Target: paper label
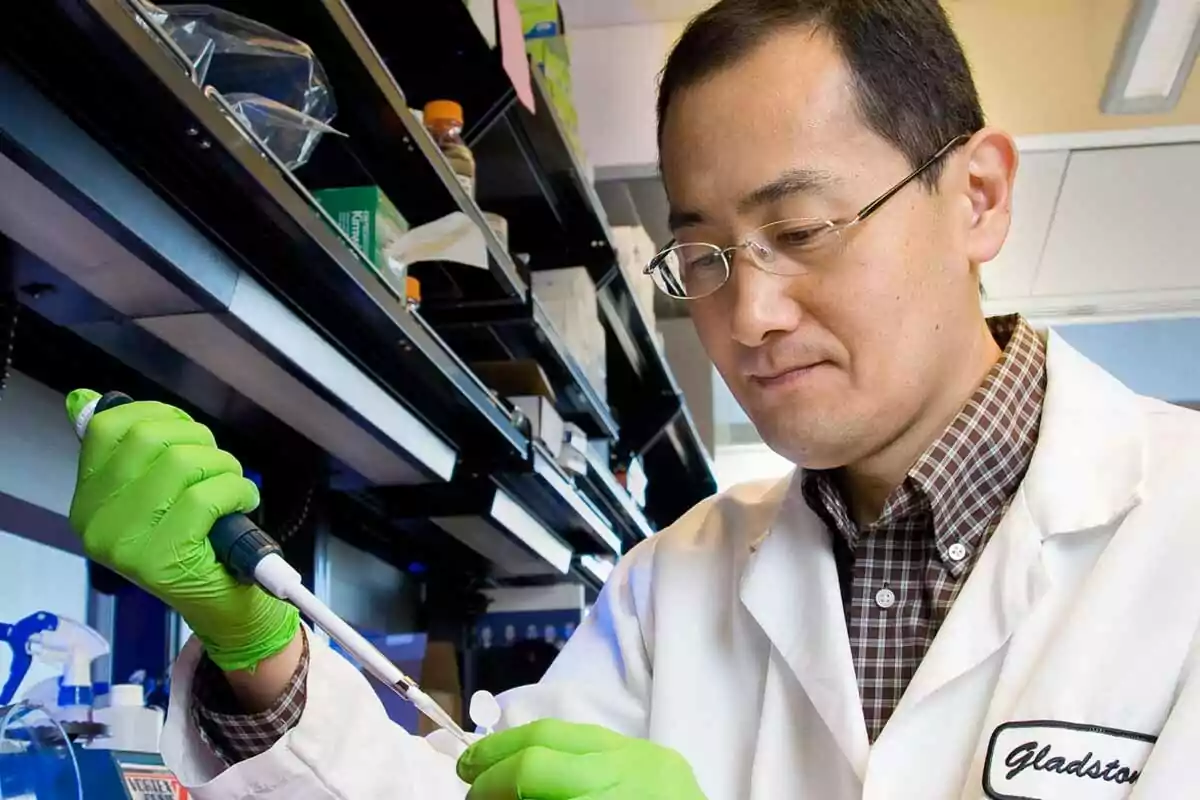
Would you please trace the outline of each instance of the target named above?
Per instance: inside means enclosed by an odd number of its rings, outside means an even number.
[[[137,766],[124,768],[124,777],[131,800],[188,800],[189,793],[172,773],[164,768],[146,767]]]
[[[520,102],[531,112],[537,113],[521,15],[516,0],[497,0],[497,14],[502,61],[503,66],[510,79]]]

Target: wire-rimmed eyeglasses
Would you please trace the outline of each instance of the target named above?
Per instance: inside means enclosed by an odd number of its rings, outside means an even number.
[[[670,243],[651,260],[644,271],[652,276],[658,288],[671,297],[692,300],[712,295],[728,281],[732,268],[732,257],[740,248],[747,250],[755,267],[767,273],[788,276],[807,274],[824,261],[823,256],[834,250],[843,233],[862,223],[903,189],[971,136],[963,134],[950,141],[929,159],[850,218],[842,220],[789,219],[772,222],[753,231],[738,244],[724,248],[709,243]]]

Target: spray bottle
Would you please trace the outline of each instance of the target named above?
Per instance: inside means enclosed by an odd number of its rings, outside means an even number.
[[[91,674],[91,661],[110,652],[109,644],[100,633],[81,623],[46,612],[38,612],[12,625],[0,625],[0,640],[8,642],[14,653],[12,672],[0,695],[0,705],[10,703],[34,660],[48,664],[62,665],[62,676],[45,681],[31,688],[26,699],[35,700],[46,707],[60,722],[88,722],[91,718],[93,696]]]

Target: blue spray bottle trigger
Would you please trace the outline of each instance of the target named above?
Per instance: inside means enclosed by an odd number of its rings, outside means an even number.
[[[58,628],[58,617],[48,612],[38,612],[12,624],[0,623],[0,642],[7,643],[12,652],[9,677],[4,684],[0,686],[0,706],[9,705],[14,700],[17,689],[23,681],[32,665],[29,643],[37,634]]]
[[[244,514],[236,513],[218,519],[210,531],[209,539],[218,560],[235,579],[244,584],[251,585],[255,583],[255,569],[263,558],[273,553],[282,554],[280,546]],[[87,420],[106,410],[133,402],[132,398],[122,392],[108,392],[98,399]]]

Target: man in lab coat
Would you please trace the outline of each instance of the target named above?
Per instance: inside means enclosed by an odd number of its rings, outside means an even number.
[[[620,562],[596,607],[541,683],[506,695],[504,730],[457,756],[442,742],[416,739],[390,724],[365,682],[343,659],[308,641],[291,610],[254,589],[237,588],[215,563],[204,536],[215,518],[258,502],[236,463],[180,411],[153,404],[133,404],[97,415],[84,443],[72,520],[92,554],[177,607],[198,634],[177,665],[163,755],[199,798],[419,798],[639,800],[1069,798],[1183,798],[1199,791],[1194,752],[1200,739],[1200,421],[1192,413],[1135,395],[1052,335],[1041,337],[1019,318],[984,320],[978,295],[979,266],[996,256],[1007,234],[1017,153],[1010,136],[986,126],[963,54],[935,0],[723,0],[692,23],[674,50],[661,81],[659,138],[675,239],[651,266],[661,289],[687,299],[706,350],[767,443],[801,467],[781,483],[740,487],[703,503]]]

